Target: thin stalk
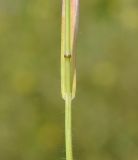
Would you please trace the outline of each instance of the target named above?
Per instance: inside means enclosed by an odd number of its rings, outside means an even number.
[[[66,151],[66,160],[73,160],[72,151],[72,134],[71,119],[71,106],[72,98],[71,83],[71,61],[70,57],[65,57],[65,87],[66,91],[65,100],[65,135]]]
[[[64,55],[65,61],[65,93],[66,91],[65,96],[65,134],[66,152],[66,160],[73,160],[72,151],[72,136],[71,119],[71,103],[72,99],[71,82],[71,39],[70,41],[71,35],[71,17],[71,10],[70,12],[71,1],[69,0],[65,0],[65,51]]]
[[[66,160],[73,160],[72,145],[72,136],[71,117],[71,104],[72,100],[75,96],[76,88],[76,74],[75,51],[74,51],[76,36],[77,25],[78,5],[79,1],[77,0],[62,0],[62,22],[61,41],[61,89],[62,97],[65,101],[65,133],[66,153]]]
[[[73,160],[72,147],[72,132],[71,117],[71,96],[67,96],[65,102],[65,131],[66,135],[65,133],[66,148],[66,160]]]
[[[71,27],[70,25],[71,21],[70,23],[71,18],[70,11],[70,4],[71,6],[70,2],[71,4],[70,0],[65,0],[65,54],[64,52],[65,56],[69,56],[71,54],[70,41],[70,35],[71,29],[70,31]]]

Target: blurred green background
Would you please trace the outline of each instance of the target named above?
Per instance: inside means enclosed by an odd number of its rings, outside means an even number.
[[[76,98],[73,102],[73,144],[74,156],[76,160],[138,160],[138,0],[80,0],[80,18],[77,51],[77,93]],[[0,0],[0,160],[65,160],[64,123],[64,102],[61,98],[60,89],[60,36],[61,14],[61,1],[49,0]]]

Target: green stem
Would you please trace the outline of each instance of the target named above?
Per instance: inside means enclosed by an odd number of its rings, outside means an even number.
[[[65,135],[66,151],[66,160],[73,160],[72,151],[72,135],[71,120],[71,103],[72,99],[71,84],[71,62],[69,57],[65,57],[65,87],[66,91],[65,102]]]
[[[73,160],[72,149],[72,136],[71,119],[71,108],[72,94],[71,87],[72,89],[71,80],[71,38],[71,28],[70,24],[71,18],[71,13],[70,9],[71,5],[71,0],[65,0],[65,54],[64,52],[65,64],[64,76],[65,82],[64,80],[65,84],[65,134],[66,152],[66,160]]]
[[[65,53],[63,53],[67,56],[71,54],[70,51],[71,51],[70,44],[70,32],[71,34],[70,30],[71,32],[70,27],[70,16],[71,18],[70,11],[70,0],[65,0],[65,18],[66,16],[65,21],[65,25],[66,23],[65,28]]]
[[[66,148],[66,160],[73,160],[72,149],[72,134],[71,119],[71,103],[72,99],[71,101],[71,96],[66,96],[65,103],[65,134]]]

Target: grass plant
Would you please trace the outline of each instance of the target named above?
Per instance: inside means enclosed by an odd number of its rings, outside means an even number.
[[[75,96],[76,88],[76,59],[75,48],[77,27],[78,13],[78,7],[79,1],[77,0],[62,0],[62,21],[61,40],[61,90],[62,96],[65,101],[65,133],[66,153],[66,160],[73,160],[72,147],[72,138],[71,115],[71,106],[72,100]]]

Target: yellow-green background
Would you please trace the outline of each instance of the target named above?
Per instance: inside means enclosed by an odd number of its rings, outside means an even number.
[[[138,0],[80,0],[80,15],[79,30],[77,50],[77,94],[72,106],[73,116],[73,147],[75,160],[138,160]],[[64,123],[64,102],[61,98],[60,89],[60,41],[61,9],[61,0],[0,0],[0,160],[65,160]]]

